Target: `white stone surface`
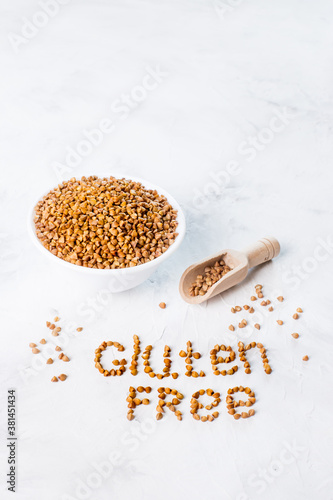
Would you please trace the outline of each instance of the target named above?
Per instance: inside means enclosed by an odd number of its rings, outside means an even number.
[[[1,498],[13,498],[6,490],[6,389],[17,388],[18,469],[17,500],[116,499],[158,500],[170,499],[275,500],[283,498],[295,500],[332,499],[332,269],[333,240],[332,217],[332,3],[328,0],[307,1],[221,0],[90,0],[49,3],[48,14],[41,15],[43,0],[3,0],[0,7],[2,23],[0,143],[0,267],[2,347],[0,357],[1,391]],[[58,182],[61,168],[66,178],[103,172],[145,178],[171,192],[186,211],[188,231],[181,249],[143,286],[119,295],[107,295],[107,283],[86,280],[46,261],[31,244],[26,231],[26,214],[39,196]],[[186,266],[225,247],[239,249],[270,233],[279,239],[283,250],[279,258],[252,273],[243,285],[197,308],[186,305],[178,295],[178,280]],[[130,359],[133,334],[139,334],[143,345],[153,344],[152,362],[159,368],[165,343],[173,349],[174,366],[181,374],[176,382],[169,382],[184,394],[182,423],[170,413],[159,423],[154,420],[159,382],[141,373],[136,379],[127,372],[122,378],[104,379],[93,366],[94,350],[104,339],[121,340]],[[213,377],[208,353],[216,342],[234,345],[238,339],[263,341],[274,373],[266,376],[259,358],[252,355],[252,375],[246,375],[242,366],[234,377]],[[49,347],[54,339],[44,325],[58,313],[65,331],[70,322],[85,328],[79,336],[63,335],[71,362],[38,368],[27,344],[45,337]],[[266,315],[258,304],[260,332],[248,328],[232,334],[226,328],[248,314],[231,315],[230,306],[247,304],[255,283],[263,283],[265,293],[274,303],[275,311]],[[225,408],[226,389],[238,384],[249,385],[257,394],[256,415],[249,420],[234,421]],[[194,422],[189,412],[190,395],[197,389],[210,387],[221,392],[220,417],[213,423]],[[130,385],[152,385],[151,406],[138,408],[136,422],[126,421],[126,394]],[[178,353],[190,339],[203,355],[197,366],[208,374],[204,379],[187,379]],[[110,124],[106,119],[113,121],[113,129],[84,156],[76,157],[76,165],[65,163],[69,151],[87,147],[85,132]],[[116,453],[122,458],[106,479],[95,468],[108,460]],[[65,383],[51,384],[50,378],[64,372],[70,375]],[[297,322],[291,316],[300,305],[305,312]],[[165,300],[168,309],[161,311],[157,304]],[[285,295],[285,303],[275,302],[279,294]],[[295,330],[301,335],[297,341],[290,336]],[[281,328],[275,323],[280,317],[285,323]]]

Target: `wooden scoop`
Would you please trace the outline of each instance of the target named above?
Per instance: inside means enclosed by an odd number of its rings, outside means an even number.
[[[191,304],[199,304],[242,282],[247,276],[249,269],[268,261],[280,254],[280,243],[273,237],[268,237],[260,240],[253,245],[240,252],[232,249],[227,249],[211,257],[189,267],[182,275],[179,288],[182,298],[187,302]],[[232,269],[212,286],[208,290],[205,295],[191,296],[189,292],[191,285],[195,282],[198,275],[204,275],[204,269],[208,266],[214,266],[215,262],[222,260]]]

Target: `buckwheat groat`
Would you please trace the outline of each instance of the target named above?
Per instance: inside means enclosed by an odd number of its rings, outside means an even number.
[[[132,267],[151,261],[163,254],[173,243],[177,236],[177,211],[169,204],[167,199],[156,191],[147,189],[140,183],[129,180],[91,176],[76,180],[75,178],[63,183],[46,195],[35,207],[35,224],[37,236],[47,250],[56,256],[73,264],[90,268],[109,269]]]

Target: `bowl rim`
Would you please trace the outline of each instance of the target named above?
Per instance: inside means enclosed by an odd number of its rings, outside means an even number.
[[[76,265],[66,261],[54,255],[48,250],[43,245],[36,235],[34,220],[35,212],[35,208],[38,202],[52,190],[56,187],[47,190],[32,206],[29,211],[28,220],[28,232],[34,244],[42,253],[50,258],[55,262],[75,271],[84,272],[91,274],[97,274],[105,276],[116,275],[136,274],[145,271],[153,270],[153,268],[158,266],[171,256],[180,246],[185,236],[186,228],[186,222],[184,213],[179,204],[171,194],[164,189],[144,179],[134,176],[126,176],[113,174],[107,173],[95,173],[88,175],[82,175],[76,178],[96,176],[100,178],[114,177],[120,179],[126,179],[141,183],[143,187],[149,190],[155,190],[166,197],[168,201],[178,212],[177,218],[178,224],[177,230],[178,234],[174,242],[163,254],[151,261],[134,267],[129,267],[118,269],[102,269],[90,268]],[[63,182],[70,180],[72,176],[62,181]]]

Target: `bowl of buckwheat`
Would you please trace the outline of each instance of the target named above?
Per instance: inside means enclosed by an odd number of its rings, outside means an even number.
[[[29,215],[28,229],[34,243],[40,252],[51,259],[55,263],[72,270],[91,275],[107,276],[110,290],[114,292],[121,292],[137,286],[150,277],[155,270],[179,248],[185,235],[186,226],[183,211],[175,199],[163,189],[145,180],[137,178],[127,179],[104,175],[78,178],[72,178],[50,190],[34,204]]]

